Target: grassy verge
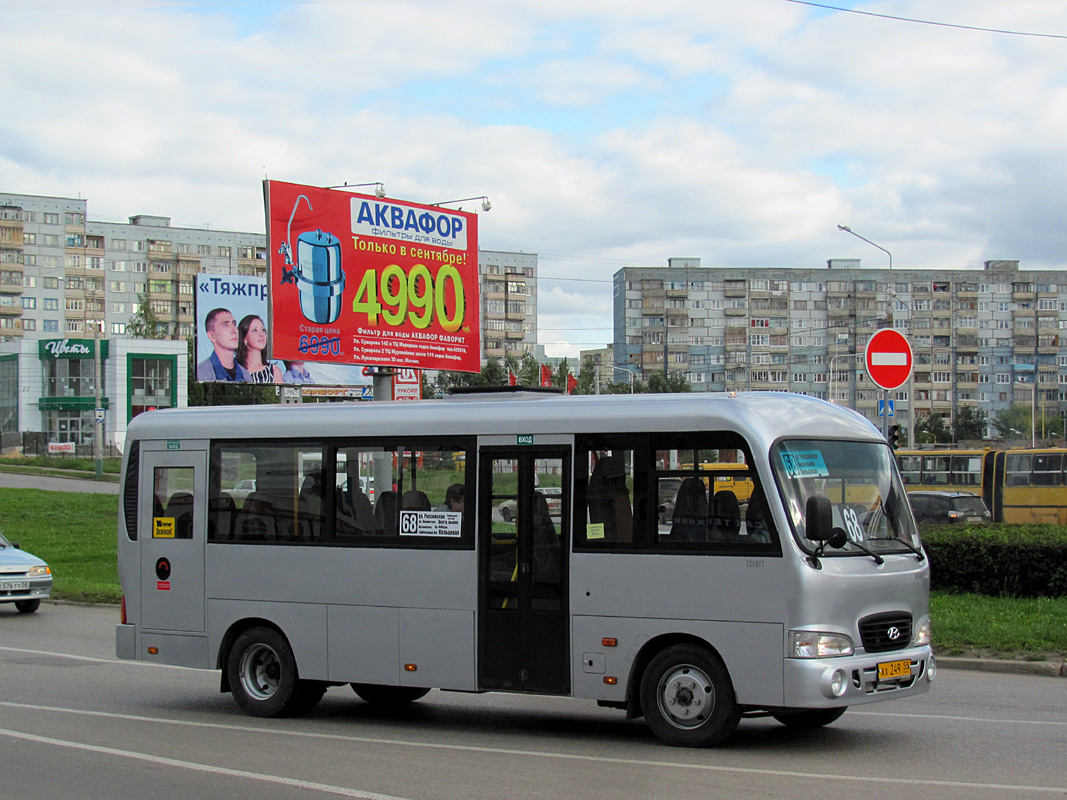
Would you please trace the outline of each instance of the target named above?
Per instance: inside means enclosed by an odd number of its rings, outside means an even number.
[[[52,492],[31,489],[0,489],[0,532],[21,544],[24,549],[48,561],[54,572],[54,598],[88,602],[118,602],[121,596],[116,566],[117,496]],[[933,592],[931,604],[936,649],[940,655],[978,655],[1036,660],[1067,657],[1067,598],[1017,599]]]
[[[116,548],[118,498],[114,495],[51,492],[34,489],[0,488],[0,530],[8,539],[19,543],[23,549],[45,560],[53,571],[53,598],[86,602],[118,602],[121,597],[118,578]]]
[[[1034,660],[1067,656],[1067,598],[997,598],[973,594],[951,594],[934,591],[931,596],[931,614],[936,652],[942,655],[983,655],[1001,658],[1020,658]]]
[[[9,467],[16,469],[21,472],[32,472],[32,474],[48,474],[53,471],[74,472],[95,472],[95,459],[69,456],[50,456],[28,457],[18,455],[0,457],[0,468]],[[117,457],[102,458],[102,467],[105,474],[116,476],[121,472],[121,459]]]

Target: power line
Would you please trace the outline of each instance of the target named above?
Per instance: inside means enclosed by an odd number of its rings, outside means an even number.
[[[896,21],[982,32],[1028,37],[1058,39],[1067,39],[1067,35],[1031,32],[973,26],[883,14],[855,9],[835,6],[803,0],[785,0],[786,2],[823,9]]]

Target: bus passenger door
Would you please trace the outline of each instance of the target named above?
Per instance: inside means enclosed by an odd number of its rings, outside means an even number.
[[[479,684],[481,688],[565,694],[569,691],[569,642],[567,572],[570,494],[570,448],[543,448],[524,450],[482,449],[479,474],[480,496]]]
[[[205,448],[193,449],[188,442],[182,441],[180,450],[141,451],[140,483],[138,493],[138,528],[141,545],[141,627],[150,630],[201,632],[205,630],[204,571],[208,455]]]

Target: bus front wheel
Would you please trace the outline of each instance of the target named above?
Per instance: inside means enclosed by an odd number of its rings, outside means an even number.
[[[692,644],[679,644],[666,649],[653,658],[644,672],[640,688],[641,709],[653,733],[664,743],[673,746],[701,747],[713,745],[727,738],[736,728],[741,717],[727,670],[719,658],[707,648]]]
[[[228,682],[235,700],[247,714],[260,717],[293,716],[305,713],[316,705],[325,691],[326,683],[299,679],[294,655],[285,637],[272,628],[256,627],[243,632],[234,643],[227,662]]]

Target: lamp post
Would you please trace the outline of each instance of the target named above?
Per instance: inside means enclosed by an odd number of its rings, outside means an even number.
[[[442,201],[428,204],[432,206],[441,206],[441,205],[457,203],[472,200],[482,200],[481,207],[483,211],[487,212],[493,208],[488,196],[482,195],[481,196],[477,196],[462,198],[454,200]]]
[[[835,402],[834,397],[834,362],[838,359],[856,359],[856,353],[849,353],[847,354],[840,354],[832,356],[830,360],[830,376],[829,385],[831,402]]]
[[[351,184],[347,183],[341,185],[324,187],[328,189],[351,189],[360,187],[371,186],[375,187],[374,193],[377,198],[384,199],[386,195],[383,182],[371,182]]]
[[[850,227],[838,224],[838,229],[856,237],[887,254],[889,261],[889,275],[887,279],[886,318],[886,327],[890,327],[892,316],[891,310],[892,302],[892,294],[889,288],[892,278],[892,254],[885,248],[853,231]],[[888,437],[889,390],[883,390],[882,434]],[[909,415],[914,417],[912,403],[909,395]]]
[[[595,393],[600,395],[600,369],[604,367],[610,368],[616,372],[622,372],[628,375],[630,386],[630,393],[633,394],[635,385],[635,376],[632,370],[608,364],[598,364],[594,374],[595,378]]]

